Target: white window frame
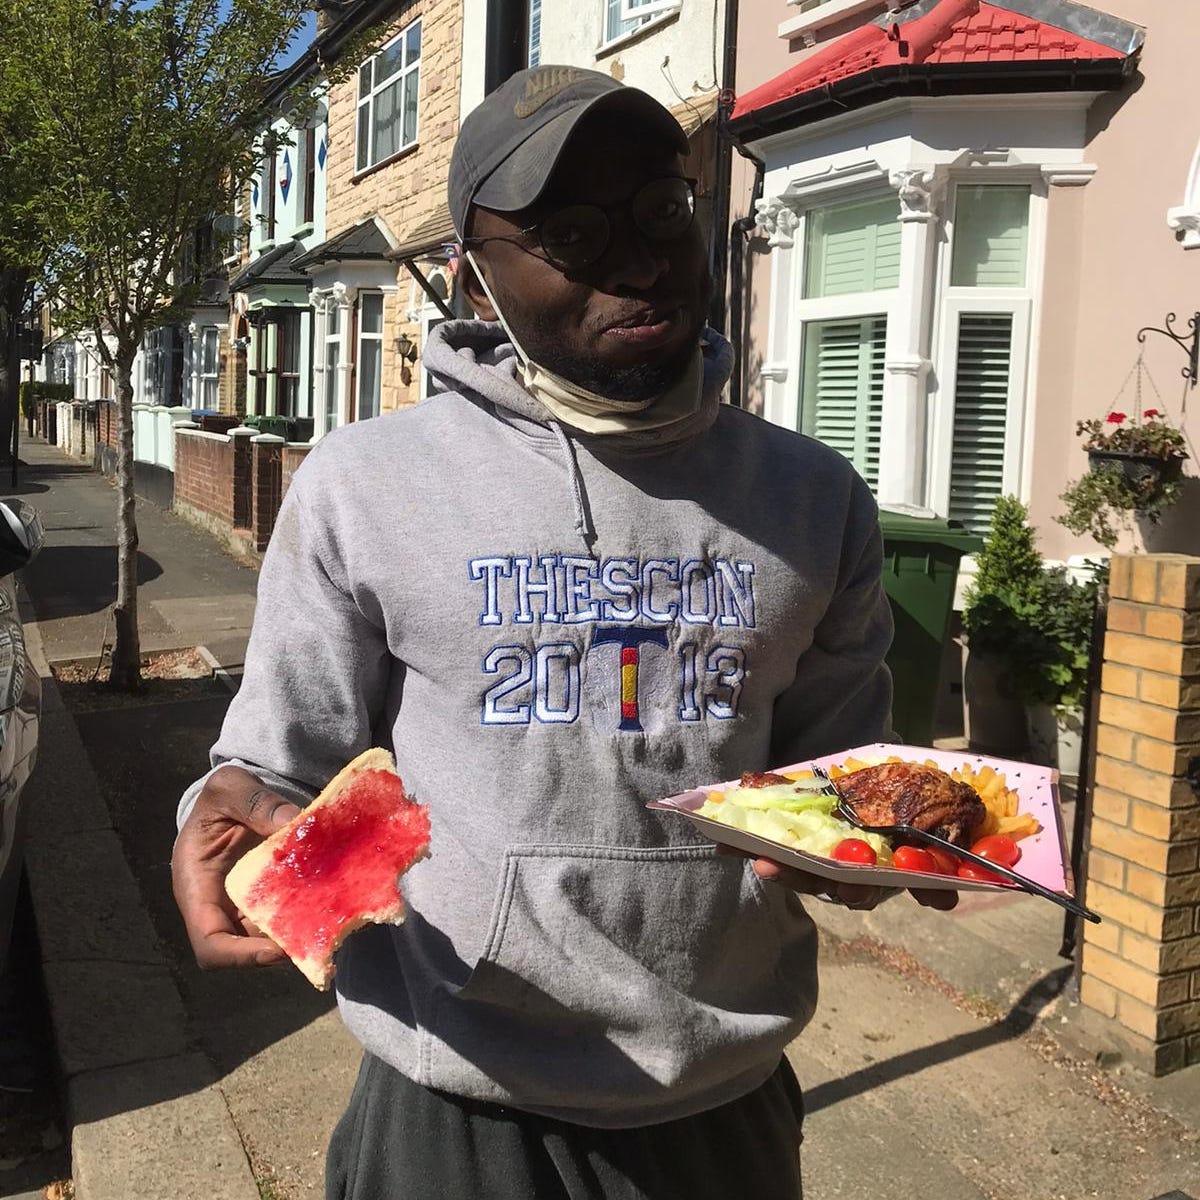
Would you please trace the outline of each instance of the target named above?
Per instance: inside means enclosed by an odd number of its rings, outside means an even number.
[[[364,174],[406,152],[418,143],[420,132],[420,70],[425,48],[422,18],[418,18],[407,25],[370,57],[359,65],[359,72],[370,64],[372,76],[371,88],[366,96],[357,95],[354,120],[355,138],[355,175]],[[407,77],[417,74],[417,119],[411,140],[402,142],[391,154],[377,160],[372,160],[371,151],[375,128],[375,101],[381,93],[394,86],[398,87],[399,97],[400,136],[403,140],[403,101]],[[383,54],[397,43],[404,41],[414,27],[420,28],[421,46],[415,61],[405,64],[381,81],[374,79],[375,64]],[[359,115],[364,106],[369,109],[367,132],[367,160],[360,166]],[[361,91],[360,77],[356,75],[356,90]]]
[[[193,364],[197,380],[195,409],[219,409],[220,357],[220,335],[219,328],[215,326],[203,326],[199,331],[199,335],[196,341],[198,348],[198,355],[193,351]],[[211,334],[214,344],[213,369],[211,373],[205,370],[206,344]],[[208,395],[211,390],[211,403],[208,402]]]
[[[959,326],[962,315],[1013,314],[1013,325],[1003,492],[1028,497],[1032,486],[1033,436],[1036,425],[1033,377],[1037,355],[1037,334],[1041,324],[1041,299],[1046,245],[1047,190],[1041,175],[1025,171],[986,171],[951,175],[944,224],[945,233],[936,275],[933,343],[930,352],[937,387],[930,393],[926,445],[927,506],[944,517],[949,511]],[[1030,187],[1025,285],[1021,287],[957,287],[950,285],[958,187],[985,186],[1026,186]]]
[[[612,30],[609,23],[610,0],[601,0],[600,41],[596,54],[601,57],[627,42],[667,22],[678,15],[682,7],[682,0],[649,0],[644,4],[639,4],[634,0],[620,0],[616,10],[617,28]]]
[[[889,325],[896,319],[902,295],[900,286],[890,289],[808,298],[804,296],[808,265],[807,257],[809,213],[817,209],[836,206],[843,203],[871,200],[887,193],[876,187],[833,195],[823,194],[806,199],[794,231],[794,261],[791,282],[792,295],[788,308],[792,329],[792,348],[788,359],[795,369],[793,386],[774,390],[775,403],[768,402],[766,416],[768,420],[799,432],[802,422],[802,395],[805,373],[804,350],[808,324],[839,319],[883,316]],[[897,198],[896,213],[899,218],[899,202]]]
[[[354,393],[354,405],[355,421],[366,419],[362,414],[362,389],[363,373],[361,369],[363,341],[377,342],[379,346],[379,374],[378,378],[379,394],[377,411],[371,416],[382,415],[384,352],[384,337],[386,329],[386,297],[384,292],[366,288],[357,293],[355,307],[356,327],[354,367],[355,380]],[[365,332],[362,314],[364,300],[377,297],[380,301],[380,327],[378,332]]]
[[[790,17],[778,26],[777,37],[787,40],[813,34],[830,25],[843,22],[857,16],[875,15],[885,7],[889,9],[899,8],[900,0],[875,0],[788,0],[789,7],[799,5],[799,15]]]
[[[315,439],[346,423],[347,401],[343,391],[343,381],[348,373],[347,343],[353,305],[347,298],[340,299],[335,291],[324,295],[314,323],[313,354],[316,361],[314,376],[319,376],[320,386],[314,389],[313,408]],[[338,365],[332,373],[328,370],[328,346],[336,343],[338,350]],[[330,333],[330,315],[336,311],[338,319],[338,330],[334,333]],[[332,409],[334,422],[329,424],[328,415]]]

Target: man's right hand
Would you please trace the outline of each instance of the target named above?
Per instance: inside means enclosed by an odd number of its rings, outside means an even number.
[[[286,957],[276,944],[261,934],[251,922],[245,920],[225,892],[225,879],[232,866],[247,852],[297,815],[300,809],[280,795],[265,788],[258,778],[241,768],[226,766],[215,772],[203,787],[176,841],[172,858],[173,890],[198,964],[203,968],[264,965],[281,961]]]

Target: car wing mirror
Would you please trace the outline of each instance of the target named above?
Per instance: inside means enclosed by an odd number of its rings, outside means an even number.
[[[25,566],[35,557],[42,547],[44,539],[43,527],[37,510],[21,500],[11,499],[0,502],[0,577],[6,576]]]

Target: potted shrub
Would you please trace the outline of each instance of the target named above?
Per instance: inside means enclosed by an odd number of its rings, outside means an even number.
[[[1092,569],[1087,579],[1076,581],[1065,567],[1046,567],[1038,552],[1026,507],[1012,496],[998,501],[987,541],[978,559],[979,572],[968,590],[963,618],[969,652],[964,677],[969,740],[978,747],[1015,753],[1029,744],[1036,759],[1058,767],[1065,774],[1077,774],[1083,703],[1088,681],[1094,609],[1105,568]],[[984,713],[979,714],[980,689],[979,666],[970,669],[977,655],[995,678],[994,690],[983,687]]]
[[[966,591],[963,615],[964,645],[963,678],[965,732],[971,747],[999,753],[1017,753],[1025,748],[1027,734],[1023,702],[1012,677],[1009,649],[1024,627],[1017,613],[1043,573],[1042,561],[1037,549],[1026,506],[1013,496],[1002,496],[996,502],[984,546],[975,559],[976,573]]]
[[[1031,752],[1037,761],[1056,766],[1063,774],[1075,776],[1079,770],[1084,702],[1088,686],[1094,613],[1100,589],[1107,583],[1107,563],[1089,565],[1090,571],[1084,579],[1073,579],[1065,567],[1047,568],[1027,598],[1022,616],[1025,630],[1016,638],[1011,658],[1015,689],[1024,701]]]
[[[1122,412],[1110,412],[1104,420],[1078,421],[1076,428],[1089,459],[1089,472],[1068,486],[1060,497],[1066,509],[1056,520],[1074,533],[1087,534],[1110,550],[1114,548],[1122,528],[1130,528],[1135,517],[1152,526],[1179,497],[1182,466],[1188,456],[1183,431],[1169,422],[1161,411],[1152,408],[1133,418]]]

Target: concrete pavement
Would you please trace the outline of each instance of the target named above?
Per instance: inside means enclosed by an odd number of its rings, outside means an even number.
[[[46,519],[49,560],[28,571],[30,645],[47,686],[41,762],[28,792],[35,830],[29,862],[45,972],[72,1127],[73,1166],[78,1199],[290,1200],[319,1195],[326,1139],[352,1088],[359,1052],[328,1005],[290,968],[233,975],[196,970],[170,895],[168,867],[175,797],[201,768],[228,696],[213,680],[188,681],[131,706],[88,699],[54,684],[47,662],[96,655],[110,593],[112,488],[50,448],[26,442],[28,494]],[[1102,1070],[1093,1061],[1099,1034],[1060,992],[1067,967],[1056,955],[1063,926],[1059,910],[1032,898],[968,896],[955,914],[932,913],[899,896],[869,915],[814,905],[823,934],[822,998],[816,1019],[790,1051],[809,1099],[804,1167],[809,1200],[907,1200],[917,1194],[940,1200],[1151,1200],[1172,1191],[1200,1199],[1200,1076],[1188,1072],[1154,1083],[1112,1061]],[[224,643],[234,674],[252,608],[254,572],[230,559],[205,535],[145,503],[138,505],[146,576],[142,596],[148,649]]]

